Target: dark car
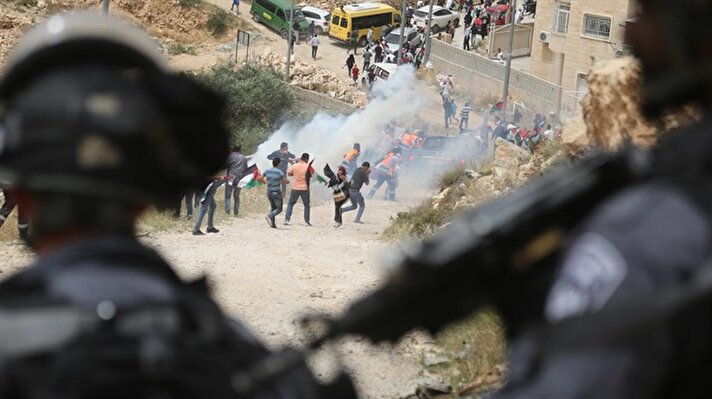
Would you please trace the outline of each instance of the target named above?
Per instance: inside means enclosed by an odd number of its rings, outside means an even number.
[[[457,164],[464,164],[476,155],[475,145],[469,136],[428,136],[423,139],[422,145],[410,151],[408,158],[408,165],[415,167],[425,166],[435,168],[445,168]]]

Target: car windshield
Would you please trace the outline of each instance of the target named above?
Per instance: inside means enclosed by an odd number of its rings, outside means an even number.
[[[294,20],[297,21],[301,19],[304,19],[304,16],[301,10],[302,9],[296,9],[295,12],[294,16]],[[285,10],[286,12],[286,18],[289,19],[291,10]]]
[[[394,44],[398,45],[400,42],[400,35],[401,34],[393,32],[395,33],[390,33],[386,38],[386,42],[390,44]]]
[[[429,13],[426,11],[416,11],[414,15],[415,15],[415,17],[423,18],[427,18]]]

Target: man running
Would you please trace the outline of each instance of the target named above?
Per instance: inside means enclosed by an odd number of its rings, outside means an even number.
[[[354,222],[359,224],[363,223],[361,219],[365,209],[365,201],[363,196],[360,191],[364,184],[368,186],[370,182],[369,175],[371,171],[369,162],[364,162],[353,174],[349,190],[349,198],[351,202],[351,206],[341,209],[342,214],[351,211],[358,209]]]
[[[310,221],[310,204],[309,181],[315,172],[309,163],[309,153],[303,153],[299,161],[292,167],[288,173],[288,175],[294,177],[294,183],[291,190],[286,212],[284,225],[289,225],[294,205],[296,204],[297,199],[301,198],[304,206],[304,221],[307,226],[311,226]]]
[[[275,217],[282,211],[283,205],[283,200],[281,190],[281,184],[288,184],[289,182],[284,173],[279,167],[281,163],[281,158],[273,158],[272,163],[273,167],[266,170],[258,180],[267,185],[267,196],[271,209],[269,214],[265,217],[270,227],[276,228]]]

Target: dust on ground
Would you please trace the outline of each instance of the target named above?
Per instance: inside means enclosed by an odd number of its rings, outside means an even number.
[[[362,225],[353,223],[354,212],[344,214],[344,225],[340,228],[333,228],[333,203],[329,201],[314,206],[311,211],[312,227],[304,226],[302,205],[295,206],[290,227],[282,225],[284,213],[278,217],[278,229],[269,229],[261,211],[216,223],[219,233],[196,237],[191,234],[188,220],[180,231],[151,234],[142,239],[146,244],[160,252],[184,278],[191,279],[207,275],[213,289],[214,297],[228,314],[241,320],[264,342],[272,349],[303,345],[308,337],[301,333],[298,321],[303,315],[317,313],[337,316],[352,302],[380,285],[385,277],[380,257],[389,245],[381,239],[381,233],[390,222],[390,217],[414,204],[419,199],[414,197],[396,203],[376,199],[368,201]],[[409,345],[386,346],[369,344],[365,339],[349,338],[336,345],[339,356],[356,381],[361,398],[400,398],[413,394],[422,372],[420,355]],[[0,244],[0,279],[5,278],[31,261],[33,255],[16,240]],[[220,191],[216,198],[223,198]]]

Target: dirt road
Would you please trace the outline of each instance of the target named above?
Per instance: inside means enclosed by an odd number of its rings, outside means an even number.
[[[302,223],[302,206],[297,204],[290,227],[281,225],[276,230],[268,227],[261,212],[230,219],[216,225],[221,233],[197,237],[190,234],[187,222],[184,231],[163,233],[144,238],[145,243],[161,252],[184,277],[191,278],[206,274],[213,285],[215,297],[229,314],[240,319],[271,348],[300,345],[304,340],[297,323],[300,316],[309,313],[339,314],[352,301],[378,286],[383,277],[383,266],[378,258],[388,246],[379,238],[390,217],[414,203],[417,197],[396,203],[374,200],[368,202],[362,225],[353,224],[354,213],[346,213],[343,227],[332,228],[333,203],[325,202],[312,208],[312,228]],[[338,351],[343,357],[343,361],[356,379],[362,398],[402,398],[413,392],[421,370],[419,354],[407,354],[402,347],[390,348],[370,345],[364,340],[351,339],[338,344]],[[0,278],[4,278],[31,260],[31,255],[16,243],[0,244]]]

